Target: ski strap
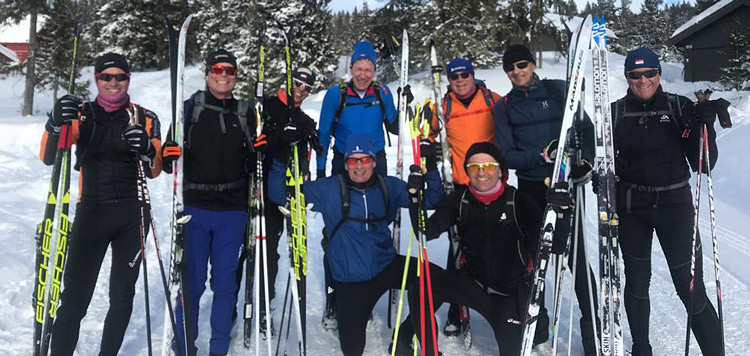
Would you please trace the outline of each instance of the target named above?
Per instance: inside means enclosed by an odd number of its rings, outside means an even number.
[[[348,189],[348,185],[343,175],[340,174],[335,176],[338,178],[342,202],[342,218],[331,231],[328,237],[329,244],[337,231],[342,226],[344,222],[349,221],[357,222],[367,224],[386,220],[388,217],[388,213],[390,206],[389,194],[383,176],[379,175],[376,175],[381,192],[384,200],[386,213],[384,216],[373,218],[368,217],[364,218],[354,218],[349,216],[351,205],[350,197]]]

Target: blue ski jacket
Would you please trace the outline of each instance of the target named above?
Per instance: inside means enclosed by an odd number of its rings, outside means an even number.
[[[533,83],[527,87],[520,87],[514,86],[504,98],[496,104],[494,114],[496,143],[509,169],[515,169],[518,178],[533,181],[541,181],[552,175],[553,164],[546,163],[541,154],[542,150],[554,139],[559,138],[564,112],[563,108],[567,92],[565,80],[541,80],[535,73]],[[593,124],[586,114],[579,127],[581,132],[582,158],[593,165],[594,153],[594,137]]]
[[[383,126],[384,116],[372,86],[369,87],[364,97],[360,98],[349,84],[347,90],[346,103],[336,128],[334,149],[343,155],[348,137],[352,134],[359,133],[365,134],[371,137],[375,146],[376,152],[384,149],[385,143]],[[319,122],[319,137],[322,151],[317,157],[317,170],[325,170],[326,162],[331,141],[332,125],[341,100],[341,93],[340,84],[332,87],[327,91],[323,101]],[[398,134],[397,111],[394,105],[392,93],[384,83],[378,83],[381,98],[384,102],[385,116],[394,134]]]
[[[326,253],[334,280],[341,282],[364,282],[372,279],[385,269],[393,260],[396,254],[389,225],[395,218],[398,208],[408,208],[410,201],[406,182],[394,177],[386,176],[384,180],[390,206],[386,207],[384,197],[380,184],[376,184],[364,190],[348,185],[350,205],[349,219],[371,219],[369,223],[353,220],[346,220],[329,240]],[[326,231],[330,232],[343,218],[341,189],[338,177],[332,176],[307,182],[302,186],[306,204],[312,203],[312,210],[321,213]],[[275,160],[269,175],[269,197],[275,204],[284,205],[286,194],[285,180],[286,164]],[[427,185],[425,196],[427,208],[432,209],[443,199],[443,195],[439,173],[435,170],[424,175]]]

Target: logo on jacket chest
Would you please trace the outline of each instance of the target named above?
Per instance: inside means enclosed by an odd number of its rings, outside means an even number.
[[[499,219],[501,222],[507,220],[507,216],[505,212],[503,212],[500,217]]]
[[[549,108],[549,102],[547,100],[543,100],[541,103],[541,106],[542,110],[545,110]]]
[[[667,115],[665,114],[661,116],[659,122],[662,123],[669,123],[670,121],[670,117]]]

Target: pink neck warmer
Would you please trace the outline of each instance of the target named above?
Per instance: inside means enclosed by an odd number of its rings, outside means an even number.
[[[495,186],[489,190],[485,192],[480,192],[476,190],[469,184],[468,188],[471,194],[478,200],[486,205],[499,198],[503,194],[505,186],[502,181],[503,180],[498,180]]]
[[[113,95],[114,94],[104,93],[100,92],[97,96],[96,101],[105,111],[110,113],[122,108],[126,104],[129,102],[129,96],[127,92],[123,92]]]

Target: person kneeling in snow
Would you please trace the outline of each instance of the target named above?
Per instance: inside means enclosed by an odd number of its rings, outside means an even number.
[[[463,166],[469,180],[469,186],[461,186],[445,198],[426,222],[425,233],[428,240],[437,238],[456,223],[461,237],[461,253],[466,256],[466,266],[461,270],[430,269],[435,310],[444,302],[461,304],[475,310],[485,318],[493,329],[500,355],[520,355],[522,324],[522,313],[528,300],[529,278],[533,268],[532,257],[537,248],[542,214],[540,208],[530,196],[507,184],[508,171],[496,146],[490,142],[477,142],[468,149]],[[413,355],[409,343],[412,333],[411,329],[401,331],[398,340],[397,355]],[[417,284],[409,287],[410,310],[419,310],[419,293]],[[426,323],[425,355],[433,355],[430,324]],[[416,221],[417,210],[413,206],[410,210],[412,221]],[[413,320],[414,330],[420,330],[419,320]]]
[[[326,253],[337,290],[336,304],[340,345],[344,355],[362,355],[366,339],[366,327],[371,311],[382,294],[391,289],[399,289],[406,258],[396,253],[388,226],[394,219],[398,210],[409,206],[409,196],[406,182],[394,177],[374,175],[376,155],[372,138],[366,135],[355,134],[350,136],[346,144],[345,159],[345,173],[304,183],[303,190],[306,202],[312,204],[312,210],[322,213],[326,231],[330,231]],[[427,185],[425,196],[428,207],[435,206],[443,197],[439,174],[436,169],[434,153],[425,155],[431,168],[424,176],[415,174],[409,177],[409,186],[423,186],[426,179]],[[286,165],[277,159],[274,163],[269,176],[269,194],[272,201],[283,206],[285,200],[285,177]],[[411,271],[416,271],[416,259],[412,257],[409,261]]]

